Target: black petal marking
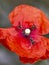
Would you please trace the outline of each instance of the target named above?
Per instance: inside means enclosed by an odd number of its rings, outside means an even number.
[[[29,29],[34,30],[36,29],[36,26],[34,25]]]
[[[22,28],[20,21],[18,24],[18,28]]]
[[[30,36],[30,40],[33,45],[35,42]]]

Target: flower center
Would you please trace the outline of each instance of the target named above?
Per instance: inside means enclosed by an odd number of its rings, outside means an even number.
[[[29,35],[31,31],[28,27],[27,29],[25,29],[24,33],[25,31],[25,35]]]
[[[26,38],[29,39],[32,44],[35,42],[30,35],[30,33],[36,29],[36,26],[34,25],[31,27],[27,28],[23,28],[23,27],[19,21],[19,23],[17,29],[21,31],[22,35]]]

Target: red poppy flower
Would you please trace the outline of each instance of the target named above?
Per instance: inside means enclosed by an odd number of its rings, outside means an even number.
[[[27,5],[20,5],[16,7],[9,15],[10,22],[12,23],[12,27],[3,29],[4,28],[0,28],[0,42],[2,42],[2,43],[5,47],[19,55],[20,59],[23,63],[32,63],[36,62],[40,60],[49,58],[49,39],[43,36],[49,33],[49,21],[45,15],[41,10],[31,6]]]

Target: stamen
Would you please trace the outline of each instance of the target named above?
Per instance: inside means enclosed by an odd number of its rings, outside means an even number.
[[[20,28],[22,28],[21,23],[19,21],[18,26]]]
[[[36,29],[36,26],[34,25],[29,29],[34,30]]]
[[[20,22],[19,22],[17,27],[15,28],[19,29],[22,29],[22,26]]]
[[[35,42],[30,36],[30,40],[32,44]]]

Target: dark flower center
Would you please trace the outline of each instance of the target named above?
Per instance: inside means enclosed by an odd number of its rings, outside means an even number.
[[[20,30],[21,30],[22,33],[24,37],[28,38],[31,42],[32,43],[34,43],[34,41],[30,36],[31,32],[36,29],[36,26],[34,24],[32,27],[24,29],[21,24],[20,21],[17,28]]]

